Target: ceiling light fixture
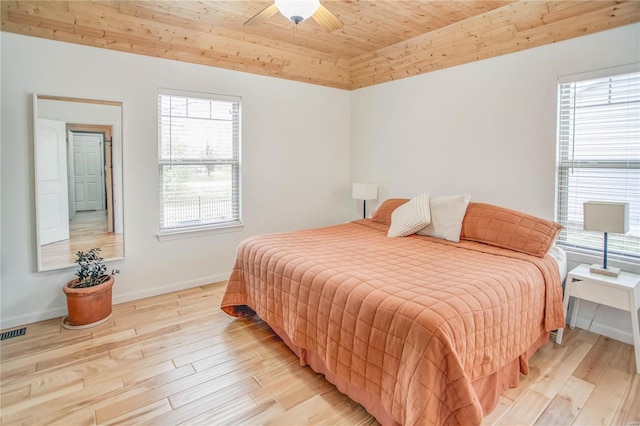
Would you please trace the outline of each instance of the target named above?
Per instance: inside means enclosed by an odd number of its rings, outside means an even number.
[[[313,15],[320,5],[319,0],[275,0],[275,4],[282,15],[293,22],[297,25]]]

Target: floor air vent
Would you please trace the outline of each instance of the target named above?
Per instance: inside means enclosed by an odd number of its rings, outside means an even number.
[[[0,336],[0,340],[3,340],[19,336],[25,335],[26,331],[25,327],[22,328],[4,332],[2,332]]]

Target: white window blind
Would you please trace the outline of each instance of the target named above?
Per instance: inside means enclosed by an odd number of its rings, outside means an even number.
[[[629,232],[625,234],[609,234],[609,257],[633,261],[640,259],[640,72],[626,72],[621,74],[561,82],[559,86],[559,98],[557,188],[557,222],[564,226],[557,243],[569,248],[601,254],[603,247],[603,233],[583,231],[583,203],[587,201],[629,202]]]
[[[159,150],[158,161],[160,208],[160,234],[196,229],[232,226],[240,223],[240,98],[200,95],[196,96],[167,92],[159,94]]]

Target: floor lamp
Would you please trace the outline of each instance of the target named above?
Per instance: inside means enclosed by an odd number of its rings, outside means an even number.
[[[363,200],[363,218],[366,218],[366,200],[372,200],[377,199],[378,195],[378,188],[376,184],[354,183],[352,185],[352,198],[358,200]]]
[[[595,202],[590,201],[583,204],[584,223],[583,229],[587,231],[595,231],[604,233],[603,265],[599,265],[595,264],[591,266],[590,272],[616,277],[619,275],[620,268],[608,267],[607,261],[608,251],[608,233],[616,233],[623,234],[628,232],[629,224],[629,203]]]

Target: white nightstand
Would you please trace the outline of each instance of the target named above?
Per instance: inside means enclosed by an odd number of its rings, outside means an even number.
[[[570,296],[575,298],[574,306],[569,325],[572,329],[575,324],[580,301],[582,299],[624,310],[631,313],[633,339],[637,372],[640,373],[640,332],[638,318],[638,309],[640,305],[640,275],[632,273],[621,271],[618,277],[611,277],[590,272],[590,265],[583,264],[570,271],[567,277],[564,293],[563,308],[566,317]],[[557,329],[556,343],[561,344],[564,329]]]

